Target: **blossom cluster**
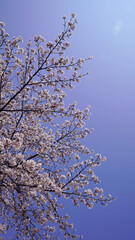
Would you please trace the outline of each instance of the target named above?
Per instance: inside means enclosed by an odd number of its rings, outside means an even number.
[[[0,22],[0,193],[0,204],[1,202],[0,215],[1,220],[0,231],[3,233],[11,227],[16,227],[16,239],[59,239],[59,233],[63,234],[63,238],[68,239],[76,239],[77,237],[73,229],[73,225],[69,220],[69,216],[60,210],[64,208],[63,199],[71,199],[75,206],[79,207],[81,203],[92,209],[94,203],[98,202],[105,206],[113,199],[109,194],[106,198],[103,193],[103,189],[91,186],[99,183],[99,179],[94,173],[93,169],[107,159],[99,154],[94,155],[93,151],[89,150],[86,146],[82,145],[82,139],[93,131],[85,127],[85,121],[90,118],[89,105],[86,109],[82,110],[76,108],[76,101],[66,106],[64,102],[66,94],[64,89],[68,87],[72,89],[75,82],[79,82],[81,78],[86,75],[79,73],[85,61],[93,58],[91,57],[85,60],[80,58],[76,62],[72,56],[71,60],[64,55],[66,50],[70,45],[68,41],[77,23],[74,13],[68,22],[65,15],[63,18],[64,22],[64,29],[60,35],[52,42],[46,42],[44,38],[40,36],[34,36],[33,42],[29,41],[25,49],[20,46],[22,39],[21,37],[9,39],[9,34],[5,33],[4,23]]]

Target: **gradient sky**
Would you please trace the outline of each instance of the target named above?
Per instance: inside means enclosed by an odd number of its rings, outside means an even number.
[[[70,215],[73,222],[78,233],[84,235],[84,240],[135,240],[135,0],[129,0],[64,0],[0,0],[0,20],[6,23],[6,31],[10,33],[10,36],[17,36],[21,35],[25,43],[36,34],[40,34],[48,40],[52,41],[61,32],[63,23],[62,18],[63,14],[70,18],[70,13],[75,12],[79,23],[71,39],[71,46],[67,53],[69,57],[73,55],[76,59],[80,57],[86,58],[92,55],[95,59],[85,64],[84,71],[89,71],[90,75],[81,81],[69,95],[68,101],[77,100],[79,108],[83,108],[88,105],[92,105],[91,114],[92,112],[91,120],[87,123],[87,127],[96,129],[92,135],[87,138],[86,143],[89,148],[106,156],[107,160],[95,172],[100,177],[101,183],[98,187],[103,187],[106,194],[110,193],[118,199],[105,208],[99,205],[90,210],[82,206],[79,208],[70,207],[73,205],[68,201],[66,203],[66,210]]]

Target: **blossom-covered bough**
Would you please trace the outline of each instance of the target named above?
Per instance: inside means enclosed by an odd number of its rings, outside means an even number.
[[[0,222],[0,232],[3,233],[7,230],[12,227],[16,229],[16,234],[11,238],[20,239],[59,239],[59,233],[63,238],[72,239],[78,238],[73,229],[73,225],[69,221],[69,216],[64,214],[63,198],[72,200],[73,204],[78,207],[82,203],[91,209],[95,203],[99,202],[104,206],[113,199],[109,194],[106,198],[103,194],[103,190],[91,185],[99,182],[98,177],[94,175],[93,169],[106,159],[99,154],[94,155],[88,148],[82,145],[82,139],[93,131],[84,127],[86,120],[90,117],[89,107],[82,111],[76,108],[76,101],[66,106],[64,99],[66,95],[64,89],[70,87],[72,90],[74,82],[78,82],[85,74],[80,75],[77,71],[81,69],[85,60],[80,58],[77,62],[73,58],[64,57],[64,53],[66,49],[71,44],[66,40],[71,36],[77,21],[73,13],[69,22],[64,15],[64,30],[53,43],[49,42],[45,43],[45,39],[40,36],[35,36],[33,42],[29,41],[25,49],[21,48],[19,44],[23,41],[21,37],[9,39],[9,35],[3,29],[5,23],[0,22]]]

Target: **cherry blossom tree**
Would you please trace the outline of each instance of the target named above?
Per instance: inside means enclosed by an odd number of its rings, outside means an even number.
[[[95,154],[82,144],[84,138],[94,130],[85,128],[85,121],[89,119],[90,114],[89,107],[83,110],[76,109],[76,101],[67,105],[63,102],[66,96],[65,89],[68,88],[72,89],[75,82],[78,83],[85,74],[80,74],[79,72],[86,61],[92,58],[74,60],[74,57],[71,58],[65,57],[65,51],[71,45],[68,41],[77,23],[75,14],[71,14],[71,18],[68,22],[65,15],[63,18],[64,26],[62,33],[52,42],[45,42],[44,38],[40,36],[34,36],[34,39],[28,42],[25,49],[20,47],[22,40],[21,36],[17,38],[13,37],[10,41],[9,34],[4,31],[4,23],[0,22],[0,194],[0,232],[3,233],[12,228],[16,229],[15,239],[59,239],[60,234],[66,239],[78,239],[68,215],[64,211],[63,198],[72,200],[74,206],[79,207],[82,202],[89,209],[93,208],[94,203],[100,203],[104,206],[113,199],[110,194],[105,198],[102,189],[94,186],[99,182],[98,177],[94,175],[93,169],[107,159],[99,154]]]

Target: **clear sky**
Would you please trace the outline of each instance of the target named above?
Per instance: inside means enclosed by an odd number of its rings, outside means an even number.
[[[67,200],[66,209],[74,223],[78,233],[84,235],[84,240],[135,240],[135,0],[70,0],[66,1],[62,0],[0,0],[0,20],[6,23],[6,30],[12,36],[17,36],[21,35],[25,43],[36,34],[40,34],[48,40],[53,41],[62,30],[62,15],[70,16],[70,13],[75,12],[79,23],[71,39],[71,47],[68,53],[69,57],[74,55],[76,59],[80,57],[86,58],[92,55],[94,59],[86,64],[83,71],[89,71],[90,75],[81,81],[81,82],[69,95],[69,101],[77,100],[79,108],[85,108],[88,104],[92,106],[91,112],[92,114],[91,119],[87,124],[88,127],[93,127],[95,130],[92,135],[87,138],[86,143],[89,148],[106,156],[107,160],[96,171],[100,178],[101,182],[100,187],[104,188],[106,194],[110,193],[118,198],[106,208],[99,206],[95,206],[91,211],[82,206],[81,208],[71,208],[72,204]]]

